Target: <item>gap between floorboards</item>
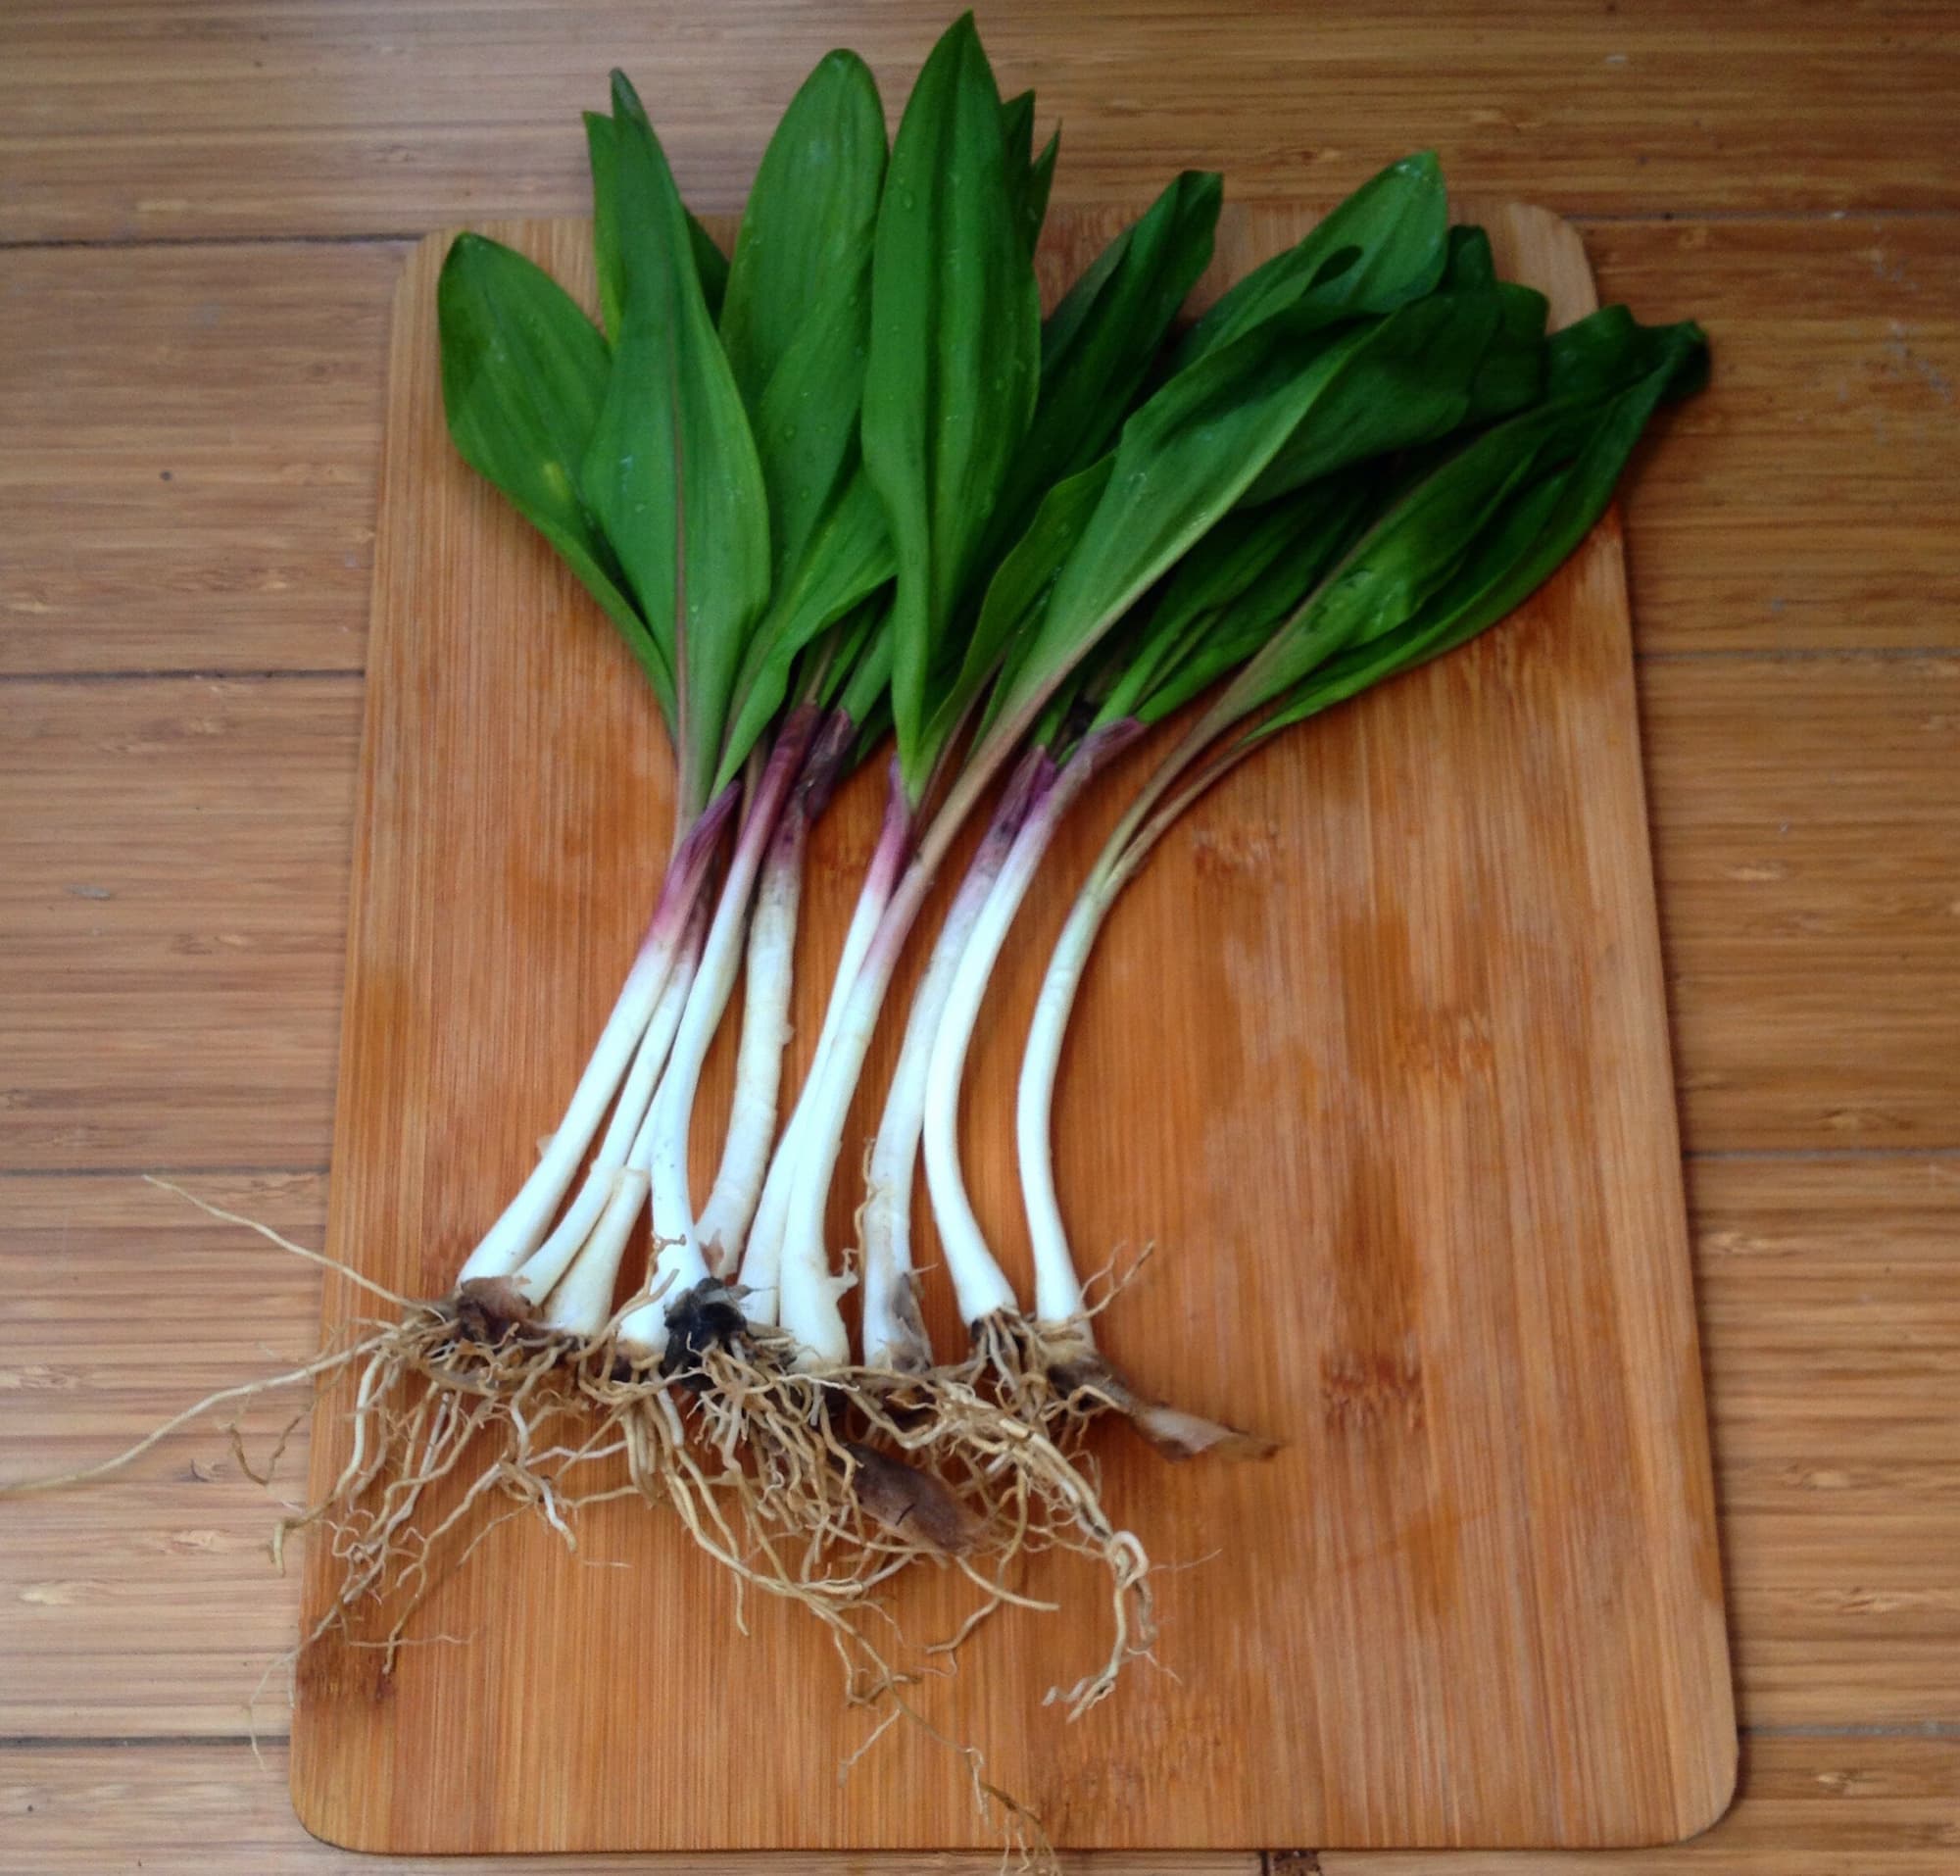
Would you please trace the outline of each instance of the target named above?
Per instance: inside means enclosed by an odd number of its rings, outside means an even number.
[[[0,252],[301,246],[410,245],[436,229],[411,227],[341,232],[270,232],[224,235],[197,234],[170,235],[0,237]],[[1574,210],[1563,218],[1580,227],[1698,222],[1733,224],[1846,222],[1932,222],[1960,220],[1960,208],[1938,207],[1906,208],[1877,207],[1727,209],[1682,206],[1620,210]],[[1307,190],[1298,195],[1264,192],[1233,199],[1244,207],[1259,208],[1318,197],[1319,191]],[[1122,204],[1106,198],[1054,204],[1086,211]],[[508,212],[469,215],[471,221],[549,219]],[[741,204],[697,206],[702,213],[739,214]]]
[[[36,683],[206,682],[302,682],[365,680],[364,666],[274,668],[136,668],[106,670],[84,668],[0,672],[0,685]],[[1952,645],[1726,648],[1634,651],[1635,665],[1734,662],[1782,664],[1841,661],[1882,663],[1941,662],[1960,656],[1960,639]]]

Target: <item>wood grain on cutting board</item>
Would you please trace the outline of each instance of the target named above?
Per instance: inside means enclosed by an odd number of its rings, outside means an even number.
[[[1041,1698],[1101,1658],[1102,1601],[1092,1571],[1042,1559],[1024,1585],[1067,1607],[998,1615],[920,1703],[1069,1847],[1596,1845],[1669,1841],[1708,1823],[1728,1800],[1735,1741],[1616,518],[1527,610],[1466,651],[1282,741],[1228,781],[1168,843],[1115,916],[1081,999],[1058,1101],[1058,1175],[1085,1257],[1154,1241],[1158,1253],[1104,1318],[1109,1351],[1144,1381],[1287,1442],[1269,1466],[1166,1469],[1107,1429],[1097,1440],[1110,1503],[1163,1563],[1159,1661],[1072,1727]],[[399,1290],[438,1294],[555,1119],[653,899],[669,820],[663,733],[630,663],[570,578],[447,446],[436,385],[433,240],[417,251],[399,297],[384,469],[329,1249]],[[741,1635],[728,1583],[659,1514],[622,1503],[588,1514],[576,1555],[527,1518],[504,1525],[421,1611],[421,1646],[384,1679],[377,1652],[328,1641],[302,1662],[292,1784],[308,1827],[343,1845],[397,1851],[958,1847],[991,1841],[945,1748],[900,1727],[840,1782],[864,1722],[845,1712],[830,1646],[796,1610],[751,1604]],[[990,1000],[967,1092],[967,1156],[977,1203],[1012,1271],[1022,1264],[1006,1115],[1025,1014],[1069,893],[1125,792],[1116,778],[1058,844]],[[881,777],[861,774],[815,842],[799,984],[801,1052],[876,826]],[[1578,236],[1548,215],[1512,208],[1487,215],[1507,272],[1546,287],[1563,318],[1592,303]],[[1227,212],[1210,285],[1298,236],[1309,211]],[[970,1594],[922,1570],[892,1599],[905,1631],[922,1640],[957,1622]],[[1051,291],[1102,246],[1120,217],[1057,215],[1043,252]],[[579,226],[498,229],[581,285],[590,267]],[[711,1173],[733,1033],[704,1080],[696,1176]],[[872,1058],[851,1137],[867,1137],[898,1036],[906,976]],[[945,1349],[957,1333],[943,1282],[929,1278],[929,1315]],[[322,1424],[314,1477],[337,1470],[346,1428]],[[839,1179],[831,1242],[848,1243],[856,1182]],[[324,1554],[310,1558],[309,1601],[325,1595]],[[330,1322],[357,1306],[330,1284]]]

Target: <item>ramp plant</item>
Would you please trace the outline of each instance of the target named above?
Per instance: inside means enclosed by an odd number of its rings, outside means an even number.
[[[1057,941],[1038,998],[1017,1093],[1016,1141],[1036,1273],[1035,1335],[1049,1347],[1043,1367],[1078,1405],[1129,1407],[1095,1362],[1089,1316],[1054,1188],[1051,1141],[1054,1098],[1064,1031],[1092,948],[1115,901],[1184,813],[1270,738],[1463,643],[1516,610],[1567,558],[1605,509],[1630,453],[1659,404],[1696,389],[1706,374],[1706,344],[1692,323],[1647,329],[1612,307],[1552,337],[1544,401],[1458,447],[1428,453],[1389,485],[1372,518],[1267,633],[1262,646],[1182,735],[1118,821],[1081,889]],[[974,1233],[952,1140],[942,1137],[935,1204],[944,1231]],[[953,1102],[963,1043],[946,1031],[942,1100]]]

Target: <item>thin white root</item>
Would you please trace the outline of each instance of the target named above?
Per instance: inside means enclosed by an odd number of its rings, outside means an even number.
[[[376,1349],[385,1338],[375,1337],[348,1349],[319,1357],[316,1360],[266,1379],[218,1390],[160,1424],[140,1440],[120,1453],[93,1465],[62,1473],[0,1484],[0,1497],[24,1497],[96,1480],[122,1470],[177,1430],[224,1404],[253,1398],[338,1372]]]
[[[145,1182],[183,1199],[213,1219],[244,1227],[285,1252],[325,1268],[404,1310],[418,1307],[413,1300],[403,1297],[342,1261],[289,1240],[263,1223],[201,1199],[180,1186],[153,1174],[145,1174]]]

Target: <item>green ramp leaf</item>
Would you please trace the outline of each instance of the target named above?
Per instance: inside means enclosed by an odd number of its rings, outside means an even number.
[[[1457,624],[1472,616],[1487,623],[1520,602],[1570,552],[1608,500],[1618,472],[1658,401],[1692,389],[1705,370],[1705,344],[1694,326],[1641,327],[1617,308],[1553,338],[1551,376],[1560,394],[1426,464],[1234,686],[1231,697],[1244,714],[1281,703],[1336,656],[1360,659],[1439,605]],[[1532,491],[1551,476],[1561,481],[1555,508],[1520,538],[1517,516],[1537,513]],[[1461,641],[1439,629],[1438,648]]]
[[[675,704],[671,663],[631,598],[612,550],[580,493],[578,475],[606,397],[612,363],[607,343],[572,298],[538,266],[504,245],[472,233],[453,241],[438,282],[437,305],[445,413],[451,434],[464,460],[499,488],[564,558],[620,630],[641,664],[672,729]]]
[[[813,525],[855,465],[870,315],[870,266],[886,158],[884,117],[872,74],[854,53],[834,52],[822,60],[796,94],[765,150],[737,236],[719,326],[722,345],[749,413],[769,492],[772,547],[778,577],[797,563]]]
[[[903,782],[914,802],[921,798],[937,756],[926,737],[935,676],[946,665],[959,598],[973,574],[987,522],[1033,414],[1040,370],[1040,299],[1009,178],[999,93],[969,14],[945,33],[919,74],[894,142],[875,241],[870,354],[863,403],[862,435],[865,468],[886,511],[896,555],[893,706]]]
[[[1448,255],[1447,202],[1441,170],[1433,153],[1422,152],[1391,165],[1331,212],[1302,240],[1253,271],[1228,290],[1194,326],[1175,359],[1180,370],[1293,305],[1310,291],[1328,318],[1385,312],[1433,290],[1441,280]]]
[[[1448,652],[1510,614],[1545,581],[1581,543],[1604,511],[1636,444],[1660,404],[1690,394],[1706,380],[1706,340],[1693,322],[1639,328],[1624,308],[1610,308],[1572,328],[1564,356],[1589,355],[1564,380],[1565,394],[1549,413],[1528,415],[1511,426],[1531,455],[1530,470],[1447,581],[1407,623],[1328,661],[1303,679],[1246,739],[1254,743],[1407,668]]]
[[[707,805],[717,767],[727,708],[750,628],[768,595],[769,554],[766,493],[743,404],[703,297],[687,219],[662,149],[628,80],[613,74],[615,220],[621,278],[621,318],[607,393],[581,473],[582,487],[675,674],[679,816],[688,825]]]
[[[1351,539],[1365,513],[1379,500],[1378,476],[1354,474],[1316,483],[1265,509],[1240,511],[1228,517],[1181,563],[1095,718],[1097,727],[1128,718],[1149,724],[1160,721],[1259,652]]]
[[[1419,156],[1391,167],[1329,216],[1301,243],[1270,262],[1218,304],[1178,355],[1182,362],[1123,426],[1107,490],[1037,618],[1016,634],[983,718],[983,735],[1015,737],[1032,724],[1056,685],[1143,594],[1242,499],[1283,444],[1348,462],[1370,454],[1386,429],[1368,398],[1348,395],[1348,371],[1388,357],[1401,335],[1383,337],[1381,318],[1431,291],[1442,277],[1450,248],[1441,177],[1433,157]]]
[[[951,741],[1010,647],[1037,632],[1060,570],[1073,554],[1103,497],[1116,462],[1113,456],[1108,456],[1050,488],[1025,533],[1001,560],[987,587],[956,679],[941,693],[928,740],[937,748]]]
[[[1167,186],[1144,216],[1116,236],[1064,296],[1043,327],[1041,384],[1035,416],[997,509],[989,544],[999,549],[1018,535],[1046,489],[1103,455],[1126,416],[1183,302],[1210,261],[1222,197],[1222,179],[1212,173],[1183,172]]]
[[[1002,107],[1003,135],[1008,190],[1029,255],[1037,249],[1045,220],[1061,137],[1058,126],[1038,156],[1033,151],[1032,144],[1037,95],[1030,89],[1004,102]]]
[[[593,188],[595,260],[603,327],[615,337],[620,328],[623,278],[619,254],[614,192],[615,139],[613,120],[603,113],[583,113]],[[687,226],[703,296],[711,319],[719,316],[730,265],[711,235],[692,213],[687,213]]]
[[[732,779],[784,700],[796,656],[819,633],[892,579],[895,561],[884,510],[859,467],[818,524],[800,563],[774,596],[755,629],[736,683],[717,784]]]
[[[1274,456],[1244,498],[1250,504],[1266,503],[1348,464],[1422,445],[1495,414],[1488,407],[1505,397],[1513,410],[1538,396],[1544,374],[1544,298],[1526,289],[1492,285],[1443,289],[1398,308],[1382,319],[1327,399]]]
[[[1276,450],[1340,381],[1343,370],[1379,326],[1365,321],[1330,330],[1304,299],[1176,372],[1124,425],[1103,496],[1067,561],[1035,628],[1017,638],[989,701],[982,734],[1016,738],[1031,724],[1054,688],[1158,578],[1234,507]]]
[[[721,324],[722,342],[747,404],[770,499],[774,576],[772,600],[751,639],[737,681],[721,762],[721,778],[731,779],[783,702],[795,660],[819,634],[892,577],[892,554],[882,507],[862,473],[859,429],[870,318],[870,270],[887,152],[882,109],[871,73],[853,53],[832,53],[819,63],[789,107],[766,151],[738,236]]]

